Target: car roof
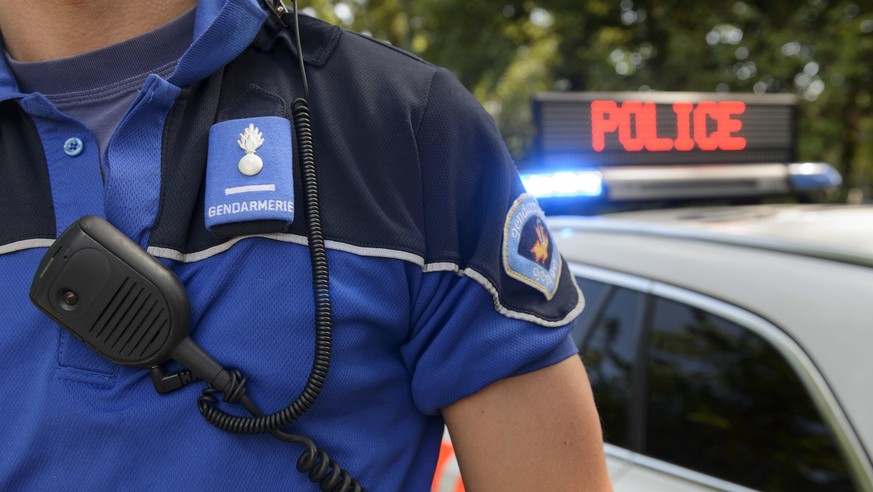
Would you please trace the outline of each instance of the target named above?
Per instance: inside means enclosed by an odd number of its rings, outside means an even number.
[[[870,356],[873,339],[873,206],[819,205],[770,205],[709,208],[684,208],[608,214],[595,217],[549,217],[549,224],[564,257],[571,262],[622,272],[698,292],[750,311],[781,329],[803,349],[826,380],[868,449],[873,448],[873,392],[869,391],[873,360]]]
[[[590,230],[599,226],[613,230],[667,236],[677,236],[693,239],[721,242],[863,264],[873,266],[873,206],[825,204],[810,205],[782,204],[768,205],[662,209],[615,213],[602,215],[586,226]]]

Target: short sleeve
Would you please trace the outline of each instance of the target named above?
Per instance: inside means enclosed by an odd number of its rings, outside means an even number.
[[[546,224],[546,220],[535,198],[525,193],[514,164],[492,118],[454,76],[444,70],[437,70],[416,136],[422,180],[426,250],[425,266],[414,304],[412,336],[403,349],[404,360],[413,374],[413,396],[422,412],[433,413],[499,379],[552,364],[575,353],[575,347],[567,335],[573,320],[583,309],[584,299]]]

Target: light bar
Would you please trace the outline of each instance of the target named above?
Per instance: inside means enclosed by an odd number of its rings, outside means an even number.
[[[788,176],[789,182],[793,190],[801,191],[820,190],[835,188],[841,185],[842,181],[842,177],[837,170],[827,163],[815,162],[805,162],[803,163],[792,163],[788,165]]]
[[[600,171],[565,171],[544,173],[522,174],[521,179],[527,191],[537,197],[580,197],[587,196],[592,197],[601,195],[603,191],[603,180]]]

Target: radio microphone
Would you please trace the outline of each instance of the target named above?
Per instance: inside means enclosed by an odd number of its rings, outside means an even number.
[[[85,216],[62,233],[43,257],[31,287],[30,298],[36,306],[100,355],[117,364],[138,367],[155,367],[172,359],[188,369],[194,375],[221,391],[225,391],[232,378],[228,372],[197,345],[188,335],[190,327],[190,307],[184,287],[175,275],[116,228],[103,219],[95,216]]]

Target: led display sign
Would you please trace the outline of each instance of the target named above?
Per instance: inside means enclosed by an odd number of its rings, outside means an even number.
[[[628,152],[647,151],[655,152],[675,150],[680,151],[690,151],[696,148],[706,151],[725,150],[743,150],[746,146],[746,139],[738,135],[742,128],[742,116],[746,108],[742,101],[705,101],[697,104],[678,102],[672,105],[675,124],[671,137],[659,136],[656,105],[652,102],[628,101],[620,104],[610,100],[597,100],[590,103],[592,138],[592,149],[598,152],[605,151],[607,134],[616,133],[623,149]]]
[[[780,94],[760,95],[709,93],[546,93],[535,96],[533,103],[534,122],[537,130],[529,166],[560,168],[583,166],[607,166],[664,164],[724,164],[787,162],[794,160],[796,99],[793,95]]]

